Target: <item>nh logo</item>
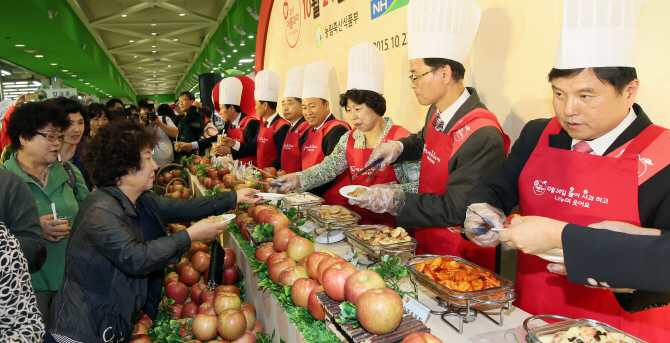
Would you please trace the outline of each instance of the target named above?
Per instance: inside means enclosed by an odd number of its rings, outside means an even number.
[[[375,19],[381,16],[404,6],[408,4],[409,0],[370,0],[371,12],[371,19]]]

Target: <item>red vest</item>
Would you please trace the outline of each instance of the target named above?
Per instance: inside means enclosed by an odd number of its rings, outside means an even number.
[[[268,127],[265,127],[268,122],[262,121],[257,140],[257,160],[259,169],[269,167],[278,155],[277,148],[274,141],[274,135],[279,129],[285,125],[291,125],[288,121],[281,117]]]
[[[308,136],[303,145],[301,154],[302,160],[302,170],[305,170],[322,162],[325,156],[322,145],[323,139],[332,128],[341,125],[350,130],[350,126],[345,122],[338,120],[331,120],[324,123],[320,130],[314,131],[310,128],[307,132]]]
[[[437,110],[428,125],[421,163],[419,186],[419,193],[444,194],[447,190],[445,186],[449,179],[448,164],[449,160],[469,137],[472,133],[485,126],[492,126],[500,130],[503,135],[506,153],[510,143],[509,139],[502,129],[495,115],[487,110],[479,108],[470,112],[461,119],[446,133],[435,130],[433,123],[437,114]],[[439,228],[419,228],[415,230],[415,236],[418,241],[417,254],[427,254],[454,255],[462,257],[489,270],[493,270],[495,265],[495,249],[483,248],[461,237],[460,233],[452,232],[445,227]]]
[[[355,142],[353,135],[354,131],[351,131],[348,140],[346,154],[348,167],[336,180],[332,186],[323,196],[324,204],[331,205],[342,205],[360,214],[362,218],[358,223],[362,225],[377,224],[383,224],[391,227],[395,227],[395,217],[387,213],[379,214],[357,206],[348,205],[348,200],[339,193],[340,188],[350,185],[360,185],[368,187],[377,184],[381,184],[394,182],[398,182],[394,168],[390,166],[378,171],[368,183],[366,178],[371,174],[371,170],[358,177],[352,181],[351,177],[363,169],[374,149],[370,148],[360,149],[354,148]],[[394,125],[383,139],[381,143],[399,139],[407,136],[411,133],[400,126]]]
[[[301,171],[302,164],[301,159],[301,152],[299,146],[299,139],[310,127],[306,121],[304,121],[287,133],[282,149],[281,162],[281,169],[289,173],[293,173]]]
[[[585,226],[605,220],[620,221],[640,226],[638,195],[638,186],[670,163],[670,141],[667,130],[652,124],[635,138],[607,156],[593,155],[550,147],[548,136],[561,132],[561,127],[555,117],[548,124],[520,175],[518,183],[521,215],[541,216]],[[546,267],[549,262],[538,257],[519,252],[516,281],[517,306],[532,314],[554,314],[577,318],[588,318],[604,322],[648,342],[662,342],[670,338],[670,307],[658,308],[632,314],[622,310],[611,291],[569,282],[566,277],[548,272]]]
[[[245,128],[248,123],[256,119],[251,116],[247,116],[242,118],[236,128],[231,130],[229,127],[227,133],[228,137],[232,138],[236,141],[242,143],[246,143],[244,139],[243,134]],[[257,156],[250,156],[244,158],[238,159],[243,163],[251,162],[253,165],[257,165]]]

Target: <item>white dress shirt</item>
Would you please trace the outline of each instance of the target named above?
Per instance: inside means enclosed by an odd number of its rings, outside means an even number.
[[[316,129],[315,127],[313,131],[318,131],[328,120],[332,115],[332,113],[328,114],[327,116],[324,120],[321,125],[319,125]]]
[[[602,156],[605,152],[613,143],[625,129],[629,127],[636,118],[637,116],[631,106],[628,114],[620,124],[612,130],[602,136],[587,142],[593,151],[590,154]],[[573,138],[571,148],[577,143],[581,141]]]
[[[446,129],[448,123],[453,117],[457,111],[467,100],[471,96],[466,87],[463,92],[459,98],[443,112],[437,109],[437,116],[443,120],[445,125],[444,129]]]

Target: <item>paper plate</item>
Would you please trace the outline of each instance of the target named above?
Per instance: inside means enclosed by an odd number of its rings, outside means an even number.
[[[369,190],[369,188],[364,186],[356,185],[351,185],[347,186],[340,188],[339,193],[344,197],[350,199],[357,199],[353,197],[346,195],[354,191],[359,188],[364,188],[367,190]]]
[[[338,242],[343,240],[345,236],[344,235],[342,231],[330,231],[330,237],[326,237],[328,236],[328,232],[326,232],[322,234],[315,239],[317,243],[324,244],[329,244]]]
[[[564,263],[564,254],[563,249],[559,249],[555,248],[557,249],[552,249],[545,252],[546,253],[538,254],[537,256],[553,263]]]
[[[273,200],[275,201],[283,199],[283,198],[287,196],[285,194],[273,193],[257,193],[256,196],[261,197],[266,200]]]
[[[223,214],[215,217],[221,217],[223,219],[218,222],[228,222],[236,218],[236,215],[234,214]]]

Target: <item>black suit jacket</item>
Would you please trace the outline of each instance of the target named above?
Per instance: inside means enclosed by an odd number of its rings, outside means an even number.
[[[335,148],[341,137],[349,131],[344,125],[337,125],[331,129],[323,138],[322,143],[322,150],[325,156],[329,156]],[[310,192],[318,196],[321,196],[331,187],[335,180],[332,181],[317,187],[310,189]],[[310,128],[299,138],[299,145],[301,149],[309,134],[314,131],[314,128]],[[331,113],[325,123],[336,119]],[[297,122],[295,128],[300,124]]]
[[[277,150],[277,156],[273,162],[271,163],[270,167],[274,167],[275,169],[280,170],[281,168],[281,155],[284,142],[285,138],[291,127],[290,124],[282,126],[277,130],[273,136],[273,140]],[[270,124],[271,125],[283,118],[279,115],[277,115]]]
[[[628,239],[627,247],[623,249],[613,249],[607,241],[600,241],[601,237],[618,236],[602,233],[585,227],[569,224],[563,232],[563,242],[567,272],[570,281],[588,285],[587,278],[591,277],[601,282],[607,282],[613,287],[629,287],[624,283],[617,283],[628,276],[623,274],[616,278],[610,277],[618,272],[626,265],[626,269],[645,267],[633,265],[645,259],[648,247],[635,245],[640,239]],[[507,214],[519,203],[518,183],[519,175],[536,146],[542,133],[550,119],[538,119],[530,122],[523,128],[519,138],[515,143],[507,159],[493,170],[484,182],[472,189],[467,199],[467,204],[486,203],[501,209]],[[638,187],[638,206],[642,227],[670,230],[670,167],[666,167]],[[631,294],[615,294],[620,304],[626,311],[633,312],[642,310],[649,305],[670,303],[670,295],[652,292],[638,291]],[[614,142],[604,154],[607,155],[635,137],[652,123],[639,105],[635,104],[633,108],[638,117]],[[564,129],[557,134],[549,136],[549,146],[570,151],[572,139]],[[626,259],[621,252],[630,249],[641,254],[637,260]],[[605,274],[594,275],[595,269]],[[606,260],[602,256],[612,256]]]
[[[247,124],[243,133],[243,137],[246,143],[240,143],[240,149],[238,150],[231,149],[231,152],[234,159],[237,159],[256,155],[257,138],[260,127],[260,122],[257,120],[252,120]],[[198,140],[199,150],[203,152],[208,148],[210,148],[212,143],[217,142],[217,136],[213,136],[208,138]],[[222,133],[228,134],[228,130],[230,127],[232,121],[227,121],[224,125]],[[240,121],[249,115],[241,113]]]
[[[472,133],[448,163],[449,179],[445,186],[445,192],[441,194],[431,194],[427,193],[415,194],[405,193],[406,203],[396,221],[397,225],[408,228],[423,227],[444,227],[461,225],[464,220],[466,204],[465,199],[471,188],[481,182],[492,168],[504,160],[505,156],[504,141],[501,133],[497,128],[489,127],[483,127]],[[436,110],[436,106],[430,106],[425,119],[425,125],[421,131],[399,140],[404,146],[403,151],[396,162],[421,160],[428,126],[433,124],[432,117]],[[457,111],[453,117],[447,124],[443,132],[447,132],[455,125],[457,121],[476,108],[486,108],[479,98],[474,88],[466,88],[471,95]],[[432,176],[421,174],[421,178]]]

